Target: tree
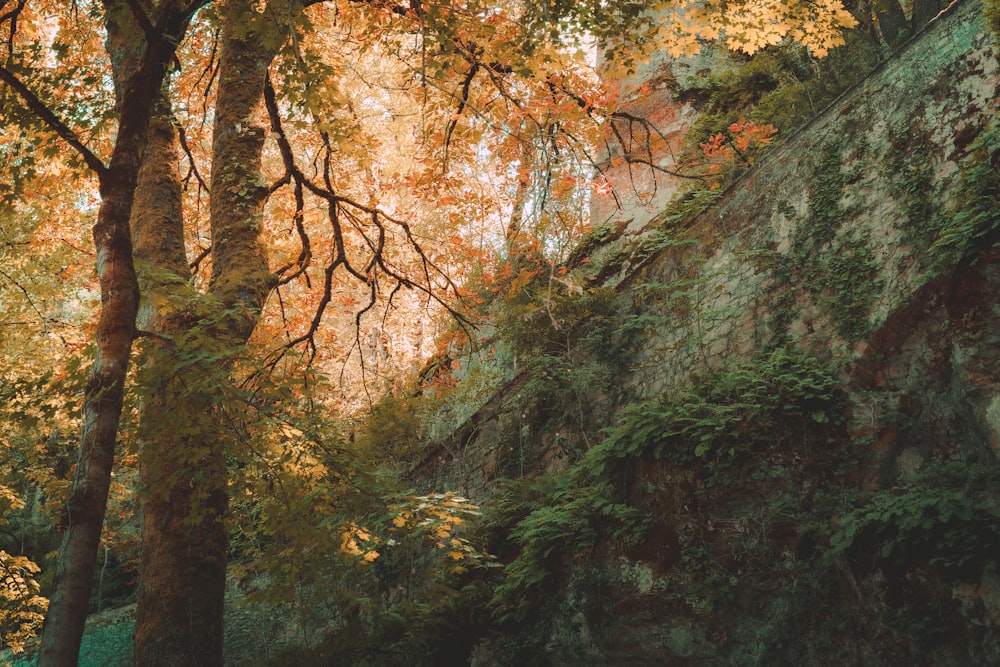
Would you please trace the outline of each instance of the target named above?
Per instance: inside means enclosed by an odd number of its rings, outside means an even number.
[[[679,53],[696,50],[701,39],[722,39],[749,52],[790,36],[822,54],[852,20],[836,1],[681,4],[679,20],[663,20],[669,3],[595,1],[423,3],[367,0],[269,2],[184,0],[108,0],[64,6],[39,0],[9,0],[0,4],[7,56],[0,73],[3,119],[22,129],[23,152],[60,138],[68,164],[95,174],[101,199],[93,232],[101,294],[96,356],[85,393],[80,455],[64,519],[64,537],[39,659],[42,665],[75,665],[104,513],[133,344],[142,342],[137,384],[143,528],[135,654],[137,665],[214,665],[222,663],[222,608],[228,545],[226,527],[230,401],[244,400],[236,382],[241,353],[256,331],[274,321],[265,308],[269,295],[296,295],[312,305],[281,325],[287,333],[264,363],[271,368],[299,349],[312,358],[333,302],[352,308],[357,343],[366,317],[388,309],[409,290],[463,318],[455,269],[480,257],[462,252],[470,230],[492,243],[470,216],[496,224],[496,238],[526,235],[529,209],[540,230],[551,198],[571,192],[582,174],[597,167],[590,138],[614,113],[614,103],[575,50],[585,29],[611,44],[614,58],[625,65],[660,45]],[[485,197],[484,154],[508,155],[513,166],[492,166],[498,197]],[[514,208],[514,225],[498,220]],[[89,95],[76,83],[90,81]],[[209,198],[207,222],[201,201]]]
[[[86,390],[80,455],[72,493],[67,504],[67,520],[46,627],[41,660],[53,664],[75,664],[106,504],[125,382],[134,331],[139,296],[129,236],[129,222],[144,142],[152,108],[177,45],[184,34],[192,8],[164,2],[148,30],[139,62],[133,73],[117,85],[132,103],[120,107],[117,138],[107,165],[84,145],[79,136],[26,86],[10,67],[0,70],[0,77],[21,99],[30,111],[71,146],[98,177],[101,201],[94,232],[102,305],[96,336],[98,348],[91,379]],[[15,59],[14,44],[18,19],[25,13],[26,3],[21,3],[4,15],[10,29],[10,58]],[[119,16],[130,9],[108,3],[108,16]]]

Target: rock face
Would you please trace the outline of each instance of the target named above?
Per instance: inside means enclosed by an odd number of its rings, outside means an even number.
[[[545,352],[548,365],[528,366],[491,398],[417,472],[424,482],[463,488],[489,509],[500,477],[568,474],[566,492],[521,499],[506,529],[523,536],[501,556],[523,571],[541,508],[573,513],[588,529],[569,528],[533,566],[550,568],[542,583],[517,589],[525,607],[500,638],[484,639],[472,653],[474,664],[639,665],[821,665],[1000,664],[1000,245],[1000,70],[994,41],[972,0],[953,5],[801,131],[784,141],[720,196],[699,216],[680,215],[676,204],[651,218],[638,242],[593,244],[588,308],[605,308],[596,318],[572,320],[573,343]],[[584,511],[576,481],[610,480],[610,502],[642,513],[641,532],[617,530],[627,522],[598,501]]]

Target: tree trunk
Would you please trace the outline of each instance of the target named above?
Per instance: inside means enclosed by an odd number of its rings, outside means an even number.
[[[146,376],[154,379],[149,401],[143,406],[139,442],[143,487],[141,500],[143,514],[142,560],[140,563],[139,608],[135,635],[135,665],[212,667],[223,664],[223,602],[229,537],[224,522],[229,497],[227,495],[226,436],[218,421],[218,401],[225,395],[226,356],[241,348],[250,337],[272,284],[265,251],[259,239],[266,189],[262,184],[261,155],[266,126],[263,115],[263,86],[274,51],[253,27],[257,15],[240,2],[227,5],[218,70],[211,181],[212,278],[209,297],[201,307],[212,308],[211,324],[205,325],[204,316],[185,318],[183,312],[159,322],[154,330],[172,335],[173,343],[160,344]],[[216,359],[214,368],[188,362],[200,351]],[[176,257],[149,254],[151,262],[176,264]],[[189,325],[201,320],[196,331]]]
[[[96,332],[97,354],[85,393],[81,442],[74,478],[64,517],[64,535],[56,567],[49,609],[44,626],[38,663],[39,667],[74,666],[77,662],[106,508],[127,370],[134,336],[139,293],[130,240],[129,223],[142,152],[153,104],[184,26],[183,14],[163,11],[164,25],[173,28],[166,38],[146,45],[138,68],[121,86],[127,103],[119,108],[118,135],[108,169],[100,177],[101,204],[93,231],[102,304]]]
[[[138,298],[138,291],[128,232],[128,215],[136,169],[123,156],[111,185],[102,189],[103,199],[94,232],[102,297],[102,307],[97,329],[97,354],[90,381],[87,385],[83,409],[83,426],[80,450],[71,492],[64,515],[64,534],[55,572],[54,585],[44,627],[38,665],[42,667],[69,666],[76,665],[98,551],[109,489],[125,380],[133,337]]]
[[[203,413],[210,400],[204,390],[189,390],[205,386],[209,378],[197,377],[198,369],[184,365],[184,355],[193,344],[183,338],[197,317],[188,309],[202,306],[188,284],[190,276],[183,244],[183,221],[181,185],[178,170],[179,141],[166,95],[160,99],[151,124],[132,217],[132,233],[144,302],[138,317],[139,328],[150,335],[144,339],[138,377],[141,393],[138,434],[142,485],[138,495],[144,516],[138,596],[139,603],[135,665],[210,664],[222,651],[221,595],[216,582],[224,576],[225,564],[203,558],[200,550],[181,557],[195,564],[191,572],[172,558],[178,555],[161,537],[172,533],[158,524],[165,521],[186,524],[183,530],[197,540],[211,540],[204,532],[205,514],[218,512],[213,503],[195,508],[178,494],[193,494],[196,475],[205,473],[204,463],[195,459],[202,441],[211,442],[214,434]],[[180,513],[165,519],[155,499],[190,509],[191,515]],[[186,609],[185,615],[173,615],[169,623],[162,622],[162,615],[169,609]],[[206,611],[199,599],[218,599],[218,608]]]

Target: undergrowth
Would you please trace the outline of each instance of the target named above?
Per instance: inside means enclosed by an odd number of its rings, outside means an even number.
[[[636,461],[665,461],[677,466],[698,468],[709,486],[726,484],[736,466],[754,465],[750,459],[765,448],[787,446],[791,437],[840,419],[836,383],[829,367],[796,351],[776,350],[764,358],[696,376],[688,387],[625,409],[615,425],[604,432],[606,437],[567,469],[510,482],[496,498],[484,521],[488,529],[511,536],[511,542],[501,546],[511,556],[493,600],[500,618],[522,620],[534,609],[533,602],[559,586],[559,574],[571,563],[585,561],[611,546],[627,548],[641,543],[652,518],[631,494]]]

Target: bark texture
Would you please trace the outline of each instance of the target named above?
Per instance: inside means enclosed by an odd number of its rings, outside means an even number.
[[[200,462],[189,459],[196,431],[202,429],[202,437],[210,441],[212,430],[205,430],[204,405],[198,404],[205,392],[189,395],[184,386],[200,386],[206,379],[190,376],[198,371],[183,364],[184,334],[193,320],[188,308],[197,301],[188,283],[190,276],[183,244],[182,194],[178,166],[179,141],[168,99],[164,95],[158,102],[149,133],[132,216],[132,232],[144,302],[137,321],[141,330],[150,334],[143,342],[140,375],[143,392],[139,418],[140,461],[141,477],[140,506],[143,511],[142,555],[139,580],[135,659],[136,665],[175,664],[212,664],[222,656],[222,619],[220,579],[224,582],[224,565],[202,557],[199,550],[181,557],[162,541],[176,521],[183,523],[189,518],[182,514],[167,516],[157,509],[164,500],[190,509],[191,501],[177,498],[177,493],[192,494]],[[194,514],[185,530],[194,539],[208,539]]]
[[[85,395],[81,446],[73,483],[64,518],[64,532],[45,624],[38,664],[44,667],[76,665],[99,547],[116,446],[118,426],[138,304],[138,291],[128,232],[128,215],[138,159],[134,155],[120,158],[108,176],[109,184],[102,188],[103,199],[94,233],[102,298],[102,308],[97,329],[97,355]]]
[[[209,293],[200,300],[200,314],[151,310],[142,317],[153,332],[170,335],[170,343],[157,342],[145,376],[150,397],[140,416],[143,532],[134,663],[146,667],[211,667],[223,664],[223,611],[228,545],[225,515],[228,506],[226,436],[219,422],[220,400],[225,397],[229,355],[244,346],[252,333],[273,282],[259,235],[267,191],[262,182],[261,155],[265,133],[263,106],[264,81],[275,52],[254,27],[259,16],[243,2],[229,3],[224,20],[214,123],[211,192],[212,270]],[[159,218],[151,208],[180,197],[176,171],[176,136],[163,125],[162,143],[148,148],[150,216],[144,221],[134,217],[137,252],[159,276],[183,275],[183,250],[173,246],[183,230],[172,223],[180,217],[163,209]],[[153,171],[168,162],[172,173],[153,178]],[[192,357],[205,354],[215,362],[191,363]]]
[[[133,260],[129,224],[144,142],[156,95],[186,24],[186,15],[172,2],[165,2],[158,17],[165,38],[143,43],[136,68],[128,78],[117,82],[127,104],[120,104],[118,135],[108,168],[101,176],[100,191],[102,199],[93,233],[101,293],[101,311],[96,331],[97,354],[84,398],[81,444],[75,475],[64,518],[64,532],[38,660],[40,667],[76,666],[99,547],[117,441],[117,435],[139,301],[139,289]],[[121,9],[108,2],[109,17]]]
[[[212,273],[209,290],[228,311],[228,329],[237,340],[245,342],[252,332],[273,282],[260,232],[267,191],[261,171],[261,156],[268,123],[263,95],[268,68],[276,53],[275,38],[266,39],[253,25],[255,15],[247,6],[235,10],[224,27],[219,67],[219,79],[213,131],[213,164],[211,186]],[[252,22],[249,29],[239,18]]]

